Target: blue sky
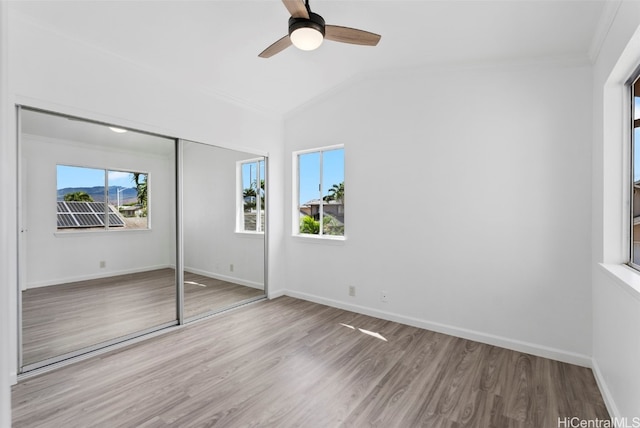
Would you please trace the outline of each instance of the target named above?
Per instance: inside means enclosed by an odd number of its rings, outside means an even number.
[[[57,189],[73,187],[89,187],[104,186],[104,170],[71,166],[57,165]],[[318,185],[320,178],[320,152],[300,155],[300,169],[302,173],[300,177],[300,204],[311,200],[319,198]],[[344,181],[344,149],[337,149],[323,152],[323,197],[334,184],[338,184]],[[129,188],[135,186],[131,172],[109,171],[109,185]],[[250,167],[252,172],[248,171],[249,165],[245,166],[243,173],[243,188],[249,188],[249,179],[255,179],[256,170],[254,162]],[[264,163],[261,161],[261,178],[264,178]]]
[[[252,162],[247,164],[243,164],[242,178],[243,180],[242,188],[246,189],[251,187],[251,182],[255,181],[257,172],[256,173],[257,162]],[[260,161],[260,178],[264,180],[265,174],[264,161]]]
[[[304,154],[299,156],[299,169],[300,173],[299,182],[299,203],[303,204],[311,200],[320,198],[318,187],[320,179],[320,153],[318,152]],[[323,171],[322,175],[323,181],[323,196],[327,195],[333,184],[338,184],[344,181],[344,149],[338,149],[323,152]]]
[[[61,165],[57,165],[57,189],[73,187],[89,187],[104,186],[104,170],[98,169],[69,166]],[[109,171],[109,185],[129,188],[135,186],[132,175],[130,172]]]
[[[318,151],[311,153],[300,155],[300,171],[302,171],[300,178],[300,202],[301,204],[320,197],[318,191],[318,186],[320,179],[320,155]],[[323,162],[323,187],[325,190],[323,196],[327,194],[329,188],[334,184],[338,184],[344,181],[344,149],[338,149],[323,152],[324,159]],[[256,176],[256,163],[253,162],[248,164],[244,164],[242,174],[243,179],[242,188],[245,189],[250,187],[251,181],[255,180]],[[264,163],[261,161],[261,178],[264,179]]]

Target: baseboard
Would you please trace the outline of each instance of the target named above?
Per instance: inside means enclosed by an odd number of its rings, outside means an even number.
[[[223,275],[195,268],[189,267],[185,267],[183,271],[211,278],[242,285],[253,288],[264,290],[264,285],[257,282],[235,277]]]
[[[286,290],[284,290],[280,289],[282,290],[272,291],[274,292],[269,291],[267,296],[269,300],[275,299],[286,295]]]
[[[406,316],[371,308],[347,303],[301,292],[289,290],[284,290],[282,294],[292,297],[375,317],[437,332],[508,349],[589,368],[592,368],[592,360],[589,356],[565,351],[545,346],[512,339],[448,325],[436,322]]]
[[[592,362],[591,366],[596,382],[601,393],[606,407],[609,413],[612,418],[622,418],[622,416],[614,402],[612,395],[608,387],[604,377],[595,358],[592,358]]]
[[[35,282],[27,284],[27,289],[37,288],[75,282],[105,278],[122,275],[145,272],[169,268],[175,268],[175,266],[166,264],[168,265],[163,265],[149,266],[125,270],[101,272],[97,274],[83,275],[59,279]]]

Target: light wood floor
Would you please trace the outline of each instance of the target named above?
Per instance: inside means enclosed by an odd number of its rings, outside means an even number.
[[[162,269],[152,271],[31,289],[22,293],[23,343],[23,364],[30,364],[161,325],[177,319],[176,301],[175,271],[171,269]],[[190,273],[185,273],[185,316],[189,317],[228,306],[247,299],[263,295],[264,291]]]
[[[588,369],[286,297],[245,306],[146,341],[21,382],[12,389],[14,427],[291,427],[448,427],[527,427],[536,428],[557,427],[557,417],[604,418],[608,415],[592,374]]]

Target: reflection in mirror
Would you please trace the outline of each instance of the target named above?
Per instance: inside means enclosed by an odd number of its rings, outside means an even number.
[[[112,129],[104,125],[23,108],[20,112],[20,259],[22,368],[26,370],[177,323],[175,267],[176,253],[175,140],[117,128]]]
[[[640,77],[631,85],[633,96],[633,123],[632,121],[633,133],[631,142],[632,152],[632,195],[633,201],[632,205],[631,232],[632,234],[631,261],[635,266],[640,266]]]
[[[239,216],[239,222],[237,227],[239,232],[264,232],[265,222],[265,207],[266,203],[265,184],[265,161],[261,158],[239,161],[239,169],[243,210],[238,210]]]
[[[265,296],[264,238],[266,197],[265,188],[265,158],[251,154],[193,142],[183,141],[182,197],[183,205],[184,279],[184,312],[187,319],[201,316]]]
[[[97,230],[115,228],[123,228],[123,230],[140,229],[148,229],[147,182],[148,174],[136,172],[112,171],[101,169],[61,165],[57,165],[57,231]]]

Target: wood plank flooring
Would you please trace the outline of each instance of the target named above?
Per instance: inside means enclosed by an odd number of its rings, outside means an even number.
[[[25,364],[30,364],[167,323],[176,320],[176,297],[175,272],[172,268],[151,271],[31,289],[23,292],[23,359]],[[252,297],[263,295],[264,291],[190,273],[185,273],[185,316],[190,317],[198,314],[225,307]]]
[[[558,417],[609,418],[590,369],[567,364],[287,297],[247,305],[140,343],[20,382],[12,389],[14,427],[324,427],[422,427],[445,428],[476,427],[557,427]]]
[[[203,276],[196,273],[184,272],[185,304],[185,317],[188,318],[222,308],[228,307],[242,301],[253,298],[265,295],[264,290],[241,285],[213,278]]]

